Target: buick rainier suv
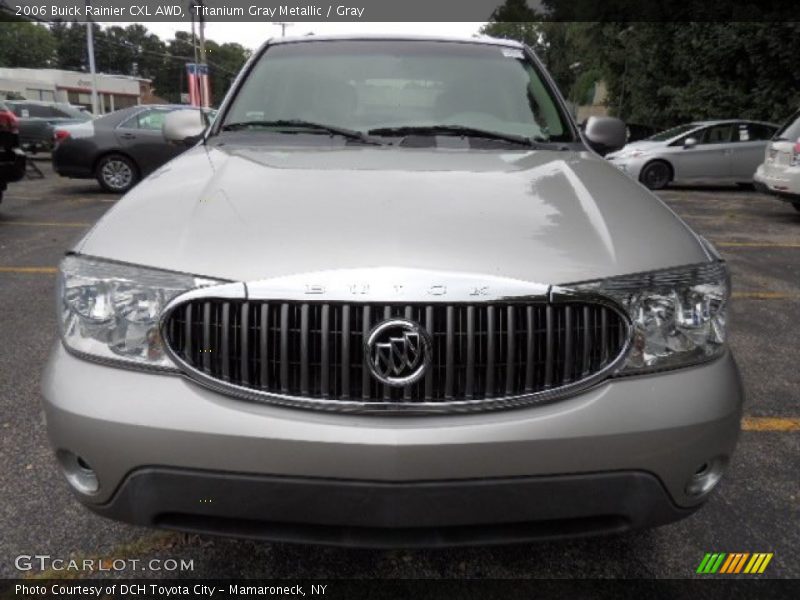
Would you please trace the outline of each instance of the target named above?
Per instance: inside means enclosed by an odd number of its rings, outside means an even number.
[[[489,39],[310,37],[270,40],[254,54],[235,82],[212,125],[205,127],[197,111],[175,111],[164,122],[165,138],[191,148],[150,175],[118,202],[62,259],[57,293],[60,334],[43,378],[44,405],[49,434],[60,468],[78,500],[100,515],[141,525],[197,532],[309,543],[384,546],[477,544],[620,532],[680,520],[703,504],[722,478],[737,440],[742,402],[740,379],[725,338],[730,295],[728,269],[717,253],[653,194],[600,157],[624,144],[624,125],[614,118],[593,118],[579,131],[540,61],[523,44]]]

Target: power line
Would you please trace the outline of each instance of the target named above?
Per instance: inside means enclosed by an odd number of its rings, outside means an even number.
[[[189,56],[184,56],[144,49],[129,43],[118,42],[107,38],[99,37],[94,39],[94,44],[108,44],[135,51],[140,54],[145,54],[175,60],[190,62],[194,59]],[[47,21],[33,16],[29,16],[25,19],[19,21],[32,21],[44,25],[49,29],[51,24],[58,23],[67,24],[63,21]],[[212,61],[208,60],[205,62],[214,69],[235,77],[238,72],[227,69]],[[5,12],[9,14],[14,14],[4,5],[0,3],[0,13]],[[104,30],[99,24],[98,27],[101,31],[108,31],[108,27]],[[125,28],[120,27],[120,29],[125,30]],[[174,36],[173,40],[178,39]],[[176,31],[177,34],[182,31]],[[155,35],[148,31],[151,35]]]

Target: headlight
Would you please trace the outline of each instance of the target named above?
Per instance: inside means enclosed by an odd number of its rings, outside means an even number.
[[[619,277],[569,286],[574,290],[591,291],[612,297],[625,308],[631,320],[633,337],[627,360],[618,374],[630,374],[681,367],[701,363],[721,355],[724,351],[728,302],[730,289],[728,272],[723,262],[717,261],[698,265]]]
[[[218,282],[178,273],[169,272],[76,256],[68,256],[61,262],[58,289],[58,308],[62,339],[68,349],[90,357],[161,369],[175,369],[174,363],[165,355],[158,327],[160,314],[168,302],[177,295],[193,288]]]
[[[639,150],[629,150],[627,151],[622,151],[614,158],[636,158],[648,155],[647,151]]]

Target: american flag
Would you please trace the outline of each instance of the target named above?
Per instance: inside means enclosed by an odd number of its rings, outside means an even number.
[[[210,106],[210,91],[208,73],[208,66],[205,64],[186,63],[188,81],[189,103],[194,106],[202,106],[206,107]]]

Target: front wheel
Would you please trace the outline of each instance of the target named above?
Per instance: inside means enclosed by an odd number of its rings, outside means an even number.
[[[95,175],[98,182],[104,190],[113,193],[124,193],[131,189],[138,181],[139,178],[136,166],[130,159],[122,155],[116,154],[112,154],[103,157],[97,164]]]
[[[669,165],[661,161],[654,161],[645,166],[640,175],[640,181],[648,188],[652,190],[657,190],[662,189],[667,186],[671,178],[671,171]]]

